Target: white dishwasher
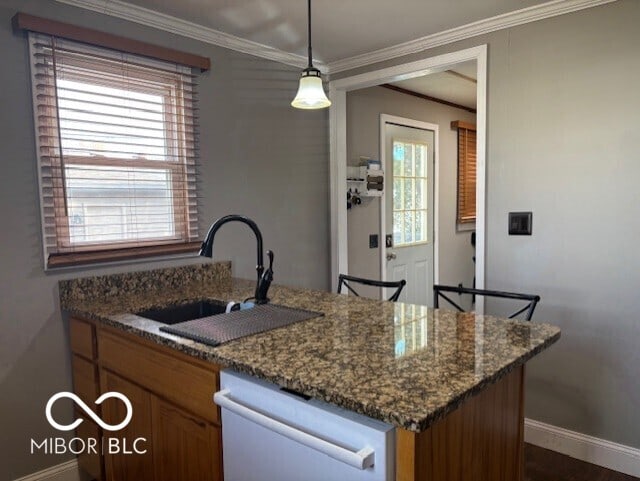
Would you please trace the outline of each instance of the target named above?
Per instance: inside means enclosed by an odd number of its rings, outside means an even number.
[[[395,430],[393,426],[340,408],[281,389],[277,386],[246,375],[227,370],[221,373],[221,390],[215,394],[214,400],[222,409],[223,460],[225,481],[390,481],[394,479]]]

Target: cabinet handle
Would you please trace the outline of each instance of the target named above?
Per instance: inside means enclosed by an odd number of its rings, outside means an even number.
[[[219,406],[292,440],[320,452],[357,469],[364,470],[374,465],[374,450],[370,447],[365,447],[355,452],[332,443],[316,436],[268,416],[238,402],[230,397],[230,392],[227,388],[214,394],[214,400]]]

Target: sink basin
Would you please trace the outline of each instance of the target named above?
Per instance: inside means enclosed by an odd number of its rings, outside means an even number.
[[[202,319],[195,319],[177,324],[161,326],[160,331],[182,337],[213,346],[244,337],[287,326],[294,323],[322,316],[322,313],[271,304],[261,304],[245,310],[238,310]]]
[[[191,303],[156,309],[150,309],[134,313],[139,316],[166,324],[173,324],[223,313],[225,312],[226,306],[219,303],[208,301],[199,301]]]

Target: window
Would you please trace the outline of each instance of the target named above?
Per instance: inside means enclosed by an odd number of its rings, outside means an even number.
[[[198,229],[195,169],[196,157],[196,131],[194,78],[189,67],[84,44],[42,34],[30,33],[34,106],[39,164],[43,234],[46,266],[50,267],[180,251],[198,239]]]
[[[427,242],[427,144],[397,140],[393,139],[393,236],[394,246],[404,246]]]
[[[456,121],[452,123],[452,128],[457,129],[458,135],[458,172],[457,195],[458,199],[457,208],[457,224],[474,223],[476,219],[476,129],[475,125],[460,121]]]

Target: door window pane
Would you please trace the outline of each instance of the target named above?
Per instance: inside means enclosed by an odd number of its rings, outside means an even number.
[[[414,179],[410,178],[404,178],[404,193],[403,191],[404,200],[403,204],[405,210],[409,210],[413,209],[414,193],[413,185]]]
[[[403,209],[402,206],[403,195],[402,194],[402,182],[403,182],[401,178],[394,178],[393,183],[394,188],[393,189],[393,211],[399,211]]]
[[[394,143],[393,148],[393,175],[395,176],[402,175],[403,170],[404,158],[404,144],[397,142],[399,143]]]
[[[403,242],[403,230],[402,232],[403,221],[402,212],[393,212],[393,237],[394,245],[401,245]]]
[[[408,143],[404,147],[404,170],[403,175],[409,177],[413,176],[413,171],[414,159],[413,161],[414,152],[413,145]]]
[[[393,227],[394,245],[399,246],[428,241],[427,208],[427,145],[413,142],[393,140]]]

